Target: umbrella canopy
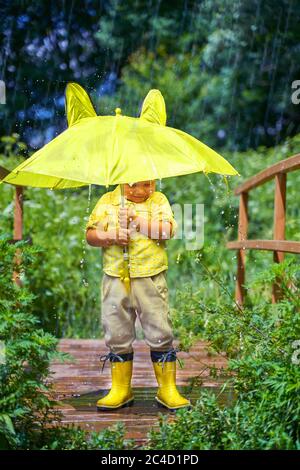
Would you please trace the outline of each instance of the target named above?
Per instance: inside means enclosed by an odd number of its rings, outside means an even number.
[[[1,180],[10,184],[57,189],[77,187],[93,184],[109,186],[110,185],[165,178],[199,172],[208,173],[212,172],[224,175],[240,175],[222,156],[194,137],[180,130],[166,126],[165,102],[159,90],[151,89],[143,102],[140,118],[122,116],[120,108],[115,108],[116,116],[98,116],[86,91],[78,84],[71,82],[66,86],[66,110],[69,128],[63,132],[19,165],[8,175]]]

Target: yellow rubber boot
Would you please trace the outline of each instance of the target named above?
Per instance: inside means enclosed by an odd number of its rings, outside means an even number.
[[[176,361],[168,362],[167,361],[162,364],[161,362],[153,362],[153,365],[155,373],[159,388],[158,387],[158,392],[155,398],[158,403],[169,409],[173,411],[174,410],[186,407],[190,407],[191,405],[190,401],[182,396],[178,391],[176,385]]]
[[[134,396],[131,387],[132,370],[133,360],[128,360],[124,361],[110,361],[111,369],[112,384],[111,389],[107,395],[97,401],[97,411],[118,409],[119,408],[132,405],[134,400]]]

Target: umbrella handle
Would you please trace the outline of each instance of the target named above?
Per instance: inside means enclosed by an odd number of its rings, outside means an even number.
[[[124,189],[124,184],[121,184],[121,207],[124,208],[125,208],[126,204],[125,202],[126,200]],[[129,258],[128,253],[128,247],[126,246],[123,247],[124,260]],[[126,253],[126,257],[125,255]]]
[[[121,189],[121,207],[124,208],[125,206],[125,199],[126,199],[125,197],[124,184],[122,184],[120,185]]]
[[[124,283],[127,292],[131,291],[130,290],[130,278],[128,265],[129,259],[129,255],[128,248],[127,246],[123,246],[123,266],[121,275],[121,279]],[[126,198],[125,197],[124,184],[121,184],[121,207],[124,208],[125,206],[125,202]]]

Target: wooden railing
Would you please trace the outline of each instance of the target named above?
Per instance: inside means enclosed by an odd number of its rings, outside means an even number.
[[[244,286],[245,280],[246,254],[245,250],[249,249],[273,251],[273,260],[278,263],[282,262],[284,258],[284,253],[292,253],[300,254],[300,241],[285,241],[286,211],[286,177],[287,173],[300,169],[300,153],[291,157],[281,161],[264,170],[247,180],[235,190],[235,195],[240,195],[238,230],[238,241],[228,242],[226,248],[237,250],[237,271],[235,296],[236,302],[242,305],[245,297],[245,290]],[[273,178],[275,179],[274,212],[274,223],[273,240],[251,240],[247,239],[248,229],[248,194],[250,190],[262,185]],[[280,279],[276,279],[272,288],[272,303],[276,302],[280,299],[282,294],[280,290]]]
[[[16,243],[18,241],[23,239],[23,186],[15,186],[15,194],[14,217],[14,221],[13,238],[8,242],[12,243]],[[3,179],[10,172],[5,168],[0,165],[0,179]],[[16,284],[21,285],[21,281],[17,272],[13,271],[13,279]],[[15,255],[15,262],[20,265],[21,257],[21,252],[18,248]],[[29,239],[29,244],[32,241]]]

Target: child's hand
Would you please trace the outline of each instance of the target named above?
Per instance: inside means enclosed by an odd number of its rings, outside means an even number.
[[[133,207],[129,207],[128,212],[128,216],[129,222],[130,222],[136,218],[137,217],[137,213],[135,209]]]
[[[123,246],[128,245],[128,244],[130,240],[130,233],[129,229],[120,227],[121,228],[117,228],[116,233],[116,238],[115,243],[120,246]]]

